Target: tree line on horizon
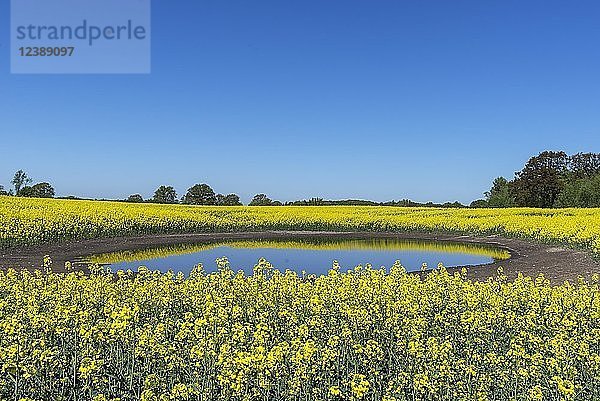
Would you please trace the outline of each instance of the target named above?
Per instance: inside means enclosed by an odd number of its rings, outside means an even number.
[[[254,196],[248,206],[393,206],[397,207],[480,208],[535,207],[537,208],[592,207],[600,207],[600,153],[579,153],[569,156],[563,151],[544,151],[528,160],[523,169],[517,172],[511,181],[501,176],[495,179],[490,190],[484,193],[485,198],[476,200],[467,206],[457,202],[435,203],[431,202],[421,203],[406,199],[397,201],[379,202],[358,199],[326,200],[317,197],[306,200],[300,200],[283,203],[269,198],[266,194],[261,193]],[[225,195],[216,192],[206,183],[192,185],[180,199],[173,186],[163,185],[158,187],[151,198],[145,199],[139,194],[133,194],[119,202],[221,206],[243,206],[238,195],[234,193]],[[55,189],[47,182],[42,182],[31,185],[33,181],[23,170],[18,170],[11,181],[13,188],[8,191],[0,184],[0,196],[12,196],[46,198],[55,198]],[[72,196],[62,199],[81,199]]]
[[[157,188],[152,198],[146,200],[139,194],[130,195],[124,202],[140,203],[145,202],[149,203],[170,204],[196,205],[217,206],[243,206],[238,195],[233,193],[225,195],[217,193],[207,184],[203,183],[201,184],[196,184],[189,188],[183,196],[179,199],[175,188],[171,186],[162,185]],[[272,200],[264,194],[256,194],[248,205],[253,206],[282,206],[281,202]]]
[[[203,183],[201,184],[196,184],[189,188],[185,194],[178,201],[178,196],[176,191],[173,186],[160,185],[157,189],[152,197],[145,202],[166,204],[174,204],[178,203],[186,205],[228,206],[239,206],[243,205],[238,195],[234,193],[225,195],[217,193],[207,184]],[[264,194],[256,194],[249,205],[254,206],[276,206],[281,205],[281,202],[271,200]],[[126,200],[128,202],[144,202],[144,200],[140,194],[130,195]]]
[[[180,199],[174,186],[162,185],[158,187],[151,198],[146,199],[140,194],[133,194],[125,199],[118,200],[110,199],[94,199],[102,201],[118,201],[132,203],[150,203],[218,206],[239,206],[243,205],[238,195],[233,193],[226,195],[216,193],[207,183],[196,184],[189,188]],[[317,197],[306,200],[291,201],[283,203],[277,200],[271,200],[264,192],[254,196],[248,205],[254,206],[379,206],[418,207],[447,207],[454,208],[466,206],[458,202],[435,203],[431,202],[420,203],[405,199],[397,201],[379,202],[356,199],[334,200],[327,200]],[[45,182],[29,186],[32,181],[23,170],[18,170],[11,182],[14,186],[14,190],[7,191],[0,184],[0,196],[12,196],[46,198],[55,198],[55,190],[50,184]],[[84,199],[73,196],[67,196],[59,199]]]
[[[288,206],[382,206],[405,207],[424,207],[447,208],[466,208],[467,206],[457,201],[453,202],[438,203],[430,202],[422,203],[413,201],[409,199],[402,199],[398,201],[393,200],[384,202],[379,202],[367,200],[355,199],[331,200],[326,200],[322,198],[315,197],[308,200],[303,200],[287,202],[283,205]]]
[[[220,194],[216,194],[208,184],[196,184],[188,189],[185,195],[179,200],[175,189],[171,186],[160,186],[155,192],[153,197],[145,201],[140,194],[135,194],[128,197],[125,202],[143,203],[141,202],[168,204],[201,205],[230,206],[242,206],[239,196],[235,194],[224,195]],[[399,201],[377,202],[373,201],[356,199],[334,200],[326,200],[317,197],[306,200],[291,201],[283,203],[279,201],[270,199],[266,194],[261,193],[254,196],[248,205],[251,206],[387,206],[410,207],[438,207],[451,208],[468,207],[458,202],[447,202],[442,204],[430,202],[426,203],[420,203],[405,199]]]
[[[47,182],[42,182],[30,185],[33,181],[23,170],[18,170],[14,175],[11,183],[14,188],[7,190],[0,184],[0,196],[16,196],[25,197],[48,198],[53,198],[55,195],[55,189]]]
[[[521,171],[516,172],[512,181],[500,176],[495,179],[490,190],[485,193],[485,199],[480,199],[471,203],[470,207],[482,207],[501,208],[516,207],[559,208],[576,207],[583,208],[600,207],[600,153],[579,153],[569,156],[563,151],[544,151],[538,155],[530,158]]]

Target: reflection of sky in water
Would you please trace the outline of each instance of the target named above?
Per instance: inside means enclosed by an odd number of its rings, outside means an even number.
[[[215,259],[227,256],[234,271],[243,270],[250,275],[253,267],[261,257],[266,259],[276,268],[280,270],[290,269],[300,272],[304,269],[307,273],[320,274],[326,273],[331,267],[334,260],[339,262],[343,271],[361,264],[371,263],[375,267],[385,266],[389,268],[398,259],[408,271],[420,270],[423,263],[427,263],[430,269],[436,267],[440,262],[448,267],[491,263],[494,259],[488,256],[438,251],[408,250],[380,250],[376,249],[344,250],[319,250],[284,248],[234,248],[226,246],[219,247],[190,254],[168,256],[163,258],[116,263],[111,265],[111,270],[126,269],[136,270],[140,266],[145,266],[152,270],[166,271],[170,269],[187,273],[197,264],[202,263],[207,272],[216,271]]]

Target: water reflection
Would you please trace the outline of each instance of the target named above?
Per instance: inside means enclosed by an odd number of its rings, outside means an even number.
[[[234,240],[178,245],[101,254],[85,258],[84,262],[108,265],[114,270],[121,269],[136,269],[140,266],[145,266],[153,270],[166,271],[170,269],[187,273],[197,264],[202,263],[208,272],[216,269],[215,259],[226,256],[234,269],[251,273],[253,267],[260,258],[265,258],[280,270],[290,269],[299,272],[303,270],[309,273],[320,274],[326,273],[336,259],[344,270],[369,263],[376,267],[383,266],[389,267],[398,259],[408,271],[419,270],[424,262],[433,268],[442,262],[447,267],[484,264],[507,259],[511,256],[507,250],[485,245],[444,241],[407,240],[394,238],[362,239],[304,238],[296,240]]]

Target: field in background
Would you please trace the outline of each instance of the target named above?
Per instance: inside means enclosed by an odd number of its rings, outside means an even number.
[[[436,231],[478,234],[494,234],[567,244],[600,252],[600,209],[540,209],[520,208],[498,209],[455,209],[339,206],[325,207],[222,207],[144,204],[109,202],[0,197],[0,247],[17,246],[85,239],[161,234],[275,230],[354,231],[390,232],[399,231]]]

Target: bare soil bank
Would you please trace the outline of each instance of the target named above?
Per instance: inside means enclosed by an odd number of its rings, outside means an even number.
[[[10,249],[0,251],[0,268],[33,268],[41,265],[44,255],[50,255],[54,262],[53,266],[58,270],[67,261],[71,261],[78,257],[118,251],[133,250],[188,243],[194,243],[223,240],[280,239],[304,238],[311,237],[359,239],[370,238],[389,238],[463,242],[485,244],[504,248],[509,250],[512,256],[509,260],[501,261],[486,265],[468,267],[468,277],[480,280],[495,276],[498,267],[502,266],[508,278],[515,278],[519,272],[532,277],[542,274],[554,283],[559,283],[567,280],[576,281],[579,276],[588,279],[595,273],[600,274],[600,261],[592,256],[589,252],[555,245],[544,244],[527,240],[507,238],[496,236],[478,236],[437,233],[404,232],[398,233],[350,232],[307,232],[273,231],[266,232],[188,234],[130,237],[89,240]]]

